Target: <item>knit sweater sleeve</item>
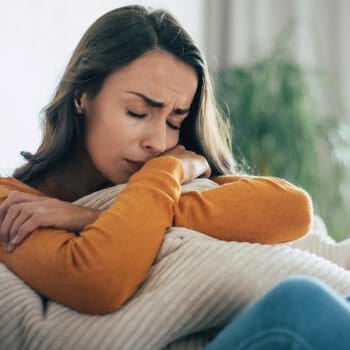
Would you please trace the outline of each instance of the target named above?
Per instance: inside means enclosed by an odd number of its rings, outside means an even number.
[[[175,225],[194,229],[216,238],[228,241],[240,241],[264,243],[279,243],[294,240],[306,234],[310,228],[313,211],[311,199],[305,191],[282,179],[271,177],[233,176],[222,176],[214,179],[220,186],[203,192],[191,191],[182,195],[179,202],[174,219]]]
[[[0,247],[0,260],[34,289],[45,296],[84,313],[101,314],[115,310],[125,302],[136,290],[145,278],[160,247],[167,228],[172,225],[174,210],[180,195],[183,176],[183,169],[180,161],[170,156],[164,156],[150,160],[139,172],[133,175],[118,199],[78,236],[67,231],[55,229],[39,229],[34,232],[12,253],[7,253]],[[0,193],[2,202],[11,190],[11,186],[3,186]]]

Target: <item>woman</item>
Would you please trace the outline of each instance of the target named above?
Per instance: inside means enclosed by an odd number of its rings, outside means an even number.
[[[118,9],[103,16],[92,25],[80,41],[58,86],[55,97],[46,109],[45,130],[42,144],[34,155],[25,154],[28,161],[22,168],[16,170],[13,178],[1,180],[1,236],[10,251],[31,233],[30,237],[11,254],[1,251],[0,260],[36,290],[46,296],[83,312],[102,313],[116,309],[132,295],[145,277],[156,255],[166,230],[173,224],[192,228],[225,240],[243,240],[263,242],[276,242],[292,240],[305,234],[309,227],[311,215],[311,203],[306,193],[282,180],[269,178],[217,177],[218,184],[232,183],[204,193],[189,193],[180,199],[180,185],[201,176],[231,174],[233,163],[226,136],[222,138],[220,131],[223,123],[218,118],[205,63],[198,49],[188,35],[170,15],[162,11],[148,12],[143,7],[133,6]],[[114,205],[103,213],[67,203],[98,189],[128,181],[128,185]],[[35,255],[28,272],[27,259]],[[91,303],[91,298],[96,301],[96,295],[100,295],[101,303]],[[228,205],[234,207],[235,202],[241,206],[233,212]],[[130,222],[129,217],[139,218],[140,222]],[[220,218],[227,216],[231,218],[224,224]],[[111,224],[120,236],[110,232]],[[83,299],[80,292],[81,288],[87,289]],[[124,266],[132,266],[132,270],[126,273]],[[262,219],[266,233],[260,230]],[[206,215],[204,228],[201,218]],[[104,280],[110,280],[107,288]],[[114,269],[121,265],[120,272]]]
[[[116,310],[130,298],[144,280],[156,256],[167,229],[171,226],[181,226],[193,229],[219,239],[267,243],[286,242],[302,236],[309,230],[312,213],[310,197],[302,190],[281,179],[233,175],[233,160],[229,145],[227,128],[217,112],[206,65],[202,55],[189,36],[173,17],[164,11],[148,11],[139,6],[129,6],[112,11],[99,18],[87,31],[76,48],[53,98],[45,111],[45,127],[43,141],[35,154],[23,153],[28,163],[15,171],[13,178],[0,178],[0,235],[5,247],[0,252],[0,260],[34,289],[42,295],[83,313],[102,314]],[[111,207],[103,211],[80,207],[69,202],[100,189],[127,181],[127,186]],[[181,185],[197,178],[210,176],[219,186],[203,192],[191,191],[181,195]]]

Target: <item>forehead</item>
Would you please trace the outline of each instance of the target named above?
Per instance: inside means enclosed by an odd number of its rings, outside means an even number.
[[[174,98],[180,103],[189,104],[192,100],[196,91],[198,83],[198,79],[195,69],[169,53],[159,50],[148,52],[136,59],[126,66],[112,73],[106,80],[104,87],[118,90],[119,91],[137,91],[146,94],[151,98],[168,103]]]

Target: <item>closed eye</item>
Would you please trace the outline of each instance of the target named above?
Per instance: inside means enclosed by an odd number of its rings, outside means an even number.
[[[143,113],[143,114],[136,113],[128,109],[127,114],[135,118],[141,119],[147,117],[147,113]],[[180,130],[180,126],[177,126],[173,124],[168,121],[166,122],[168,126],[168,127],[174,130]]]
[[[176,130],[180,130],[180,126],[176,126],[172,124],[168,121],[167,120],[167,124],[171,129]]]
[[[128,109],[127,114],[133,117],[142,119],[143,118],[147,116],[147,114],[145,113],[142,114],[136,113],[130,110],[129,111]]]

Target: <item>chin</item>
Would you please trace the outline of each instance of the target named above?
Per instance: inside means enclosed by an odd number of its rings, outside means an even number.
[[[114,175],[106,176],[106,179],[112,183],[112,184],[116,185],[123,184],[128,182],[132,174],[121,174],[118,176],[116,176],[113,174]]]

